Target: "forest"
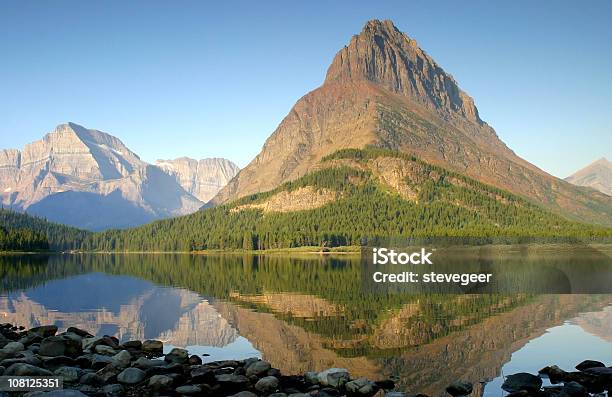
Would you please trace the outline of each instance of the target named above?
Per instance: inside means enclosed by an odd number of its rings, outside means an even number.
[[[539,238],[591,238],[612,237],[611,229],[570,221],[509,192],[484,184],[464,176],[424,162],[406,154],[379,149],[351,150],[338,152],[324,159],[323,163],[335,159],[351,159],[363,162],[379,157],[398,157],[423,165],[425,172],[436,176],[415,187],[419,191],[417,201],[407,200],[380,184],[370,172],[345,166],[331,166],[311,173],[294,181],[286,183],[271,191],[248,196],[229,204],[203,210],[187,216],[159,221],[126,231],[112,230],[90,235],[84,240],[82,248],[86,250],[121,251],[186,251],[220,249],[260,250],[306,246],[328,247],[365,245],[369,239],[384,238],[395,236],[434,236],[508,238],[520,239]],[[339,199],[315,209],[289,212],[264,212],[260,209],[248,208],[236,210],[236,207],[261,202],[281,191],[291,191],[305,186],[331,190],[338,193]],[[457,179],[462,183],[450,183]]]
[[[0,250],[15,250],[19,251],[35,249],[49,249],[57,251],[76,249],[80,248],[83,240],[90,232],[60,224],[50,222],[42,218],[26,214],[13,211],[9,209],[0,208],[0,226],[5,234],[0,233],[2,236],[5,248]]]

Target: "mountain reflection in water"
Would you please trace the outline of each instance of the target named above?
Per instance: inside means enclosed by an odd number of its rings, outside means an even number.
[[[81,255],[21,256],[0,256],[1,287],[0,294],[0,320],[28,327],[53,323],[62,328],[76,326],[97,334],[110,334],[122,339],[160,339],[168,346],[188,346],[192,352],[210,354],[209,360],[245,357],[259,355],[288,374],[344,366],[354,375],[377,379],[391,376],[402,391],[441,395],[448,384],[458,378],[475,383],[476,394],[497,394],[491,387],[485,388],[478,382],[497,378],[502,368],[524,359],[526,350],[532,366],[556,364],[554,349],[541,350],[536,342],[563,327],[575,327],[582,332],[569,332],[562,344],[598,346],[596,350],[612,361],[612,295],[410,295],[373,293],[362,290],[360,260],[353,257],[334,257],[143,255]],[[583,360],[580,351],[589,352],[588,346],[575,349],[560,365]]]

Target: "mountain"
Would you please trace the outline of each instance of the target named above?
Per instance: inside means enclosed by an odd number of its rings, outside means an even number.
[[[445,167],[483,182],[525,197],[551,210],[572,219],[612,226],[612,198],[601,193],[576,187],[545,172],[519,157],[502,142],[491,127],[481,120],[473,99],[460,89],[456,81],[410,38],[396,28],[391,21],[372,20],[337,53],[328,71],[323,85],[299,99],[265,143],[260,153],[212,200],[210,204],[222,204],[256,193],[270,190],[286,182],[294,180],[312,171],[325,156],[342,149],[353,148],[379,147],[416,155],[427,162]]]
[[[564,180],[575,185],[590,187],[610,196],[612,196],[612,163],[605,158],[602,158],[589,165],[569,176]]]
[[[400,236],[450,236],[500,238],[500,242],[527,237],[575,238],[612,237],[612,229],[570,221],[519,196],[423,161],[401,152],[382,149],[344,149],[327,156],[308,174],[266,192],[250,195],[223,205],[205,209],[190,215],[161,221],[128,230],[112,230],[88,236],[83,245],[84,250],[144,251],[148,250],[181,251],[212,249],[268,249],[304,246],[339,246],[362,245],[365,238],[386,238]]]
[[[85,128],[72,122],[58,126],[40,140],[26,145],[22,151],[12,149],[0,150],[0,187],[2,205],[44,217],[52,221],[93,230],[140,225],[157,219],[187,214],[196,211],[203,203],[187,192],[170,176],[157,167],[144,162],[118,139],[104,132]]]
[[[229,160],[221,158],[210,158],[197,160],[186,157],[182,157],[172,160],[157,160],[156,165],[170,175],[174,177],[181,186],[188,192],[201,201],[205,203],[215,196],[239,171],[238,166]]]

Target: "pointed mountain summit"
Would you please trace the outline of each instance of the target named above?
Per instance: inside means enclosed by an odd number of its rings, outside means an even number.
[[[419,48],[416,42],[397,29],[390,20],[372,20],[367,22],[360,34],[353,37],[348,45],[338,52],[327,72],[325,83],[339,82],[344,83],[366,80],[393,92],[409,97],[426,106],[451,113],[454,112],[474,121],[481,122],[473,100],[459,88],[455,80],[440,67],[432,58]]]
[[[605,158],[601,158],[564,179],[574,185],[590,187],[608,195],[612,197],[612,162],[611,162]]]
[[[543,171],[519,157],[502,142],[492,128],[480,119],[473,99],[459,88],[458,83],[410,38],[396,28],[391,21],[372,20],[366,23],[360,34],[353,36],[348,45],[338,52],[329,68],[323,85],[299,99],[277,128],[266,141],[261,151],[210,203],[221,204],[255,193],[267,191],[316,170],[323,158],[342,149],[376,147],[414,155],[430,163],[444,167],[527,198],[571,219],[612,226],[612,199],[603,194],[578,188]]]

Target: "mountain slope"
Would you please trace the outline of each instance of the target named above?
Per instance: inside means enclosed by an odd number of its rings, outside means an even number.
[[[64,250],[75,249],[81,246],[83,240],[91,233],[84,230],[78,229],[60,224],[50,222],[45,219],[2,208],[0,210],[0,227],[8,231],[32,231],[38,234],[45,236],[48,242],[48,248],[55,250]]]
[[[540,207],[521,197],[437,166],[431,165],[406,154],[381,149],[351,150],[339,151],[323,159],[311,173],[266,192],[248,196],[228,204],[202,210],[190,215],[156,222],[126,231],[109,231],[92,235],[84,242],[83,249],[143,251],[147,250],[252,249],[263,249],[308,246],[322,246],[359,245],[368,237],[422,236],[513,237],[588,237],[612,236],[612,229],[573,222]]]
[[[222,158],[209,158],[197,160],[186,157],[182,157],[172,160],[157,160],[156,165],[170,175],[174,177],[177,181],[185,190],[204,203],[208,202],[212,198],[239,172],[238,166],[229,160]]]
[[[300,99],[265,143],[260,153],[212,200],[211,204],[226,203],[248,195],[272,189],[281,184],[301,177],[313,169],[323,157],[341,149],[374,146],[413,154],[433,164],[437,164],[484,182],[526,197],[569,218],[612,226],[612,199],[606,195],[578,188],[548,174],[514,154],[497,136],[494,130],[480,119],[475,103],[438,64],[389,21],[374,20],[367,23],[360,34],[353,37],[348,45],[337,53],[329,69],[324,84]]]
[[[569,176],[564,180],[575,185],[590,187],[610,196],[612,196],[612,163],[605,158],[602,158],[589,165]]]
[[[40,140],[26,145],[23,151],[12,149],[0,150],[0,188],[2,205],[18,210],[25,210],[53,221],[94,230],[116,227],[127,227],[142,224],[156,219],[187,214],[197,210],[203,203],[188,193],[170,176],[157,167],[144,162],[118,139],[100,131],[87,129],[74,123],[60,125]]]

